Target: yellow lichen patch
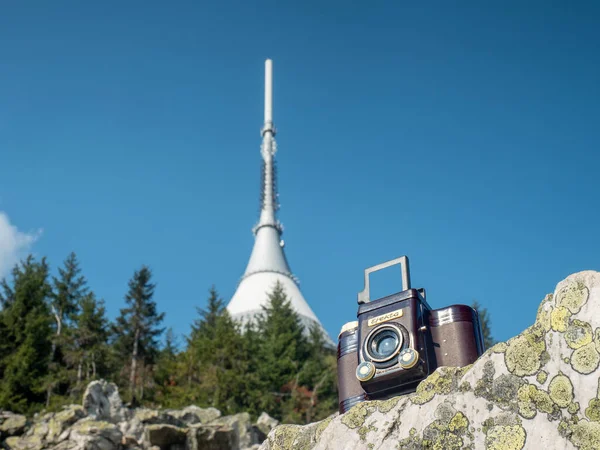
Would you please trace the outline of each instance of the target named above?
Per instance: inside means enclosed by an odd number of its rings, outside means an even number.
[[[448,425],[449,431],[453,433],[462,432],[466,432],[467,428],[468,428],[469,422],[462,412],[458,411],[453,417]]]
[[[580,450],[596,450],[600,449],[600,423],[596,422],[590,422],[586,420],[581,420],[577,423],[569,426],[571,433],[569,440]]]
[[[568,406],[567,410],[570,414],[574,415],[575,414],[579,411],[580,407],[580,404],[577,402],[573,402]]]
[[[515,375],[520,376],[533,375],[541,368],[541,357],[546,348],[545,341],[545,334],[543,328],[536,324],[526,330],[520,335],[510,341],[507,349],[505,353],[505,362],[509,371]]]
[[[545,307],[546,300],[539,306],[536,318],[536,322],[542,326],[545,331],[549,331],[551,327],[551,321],[550,319],[552,310],[553,310],[552,306]]]
[[[597,352],[600,352],[600,327],[598,328],[596,328],[594,338],[595,343]]]
[[[600,362],[600,355],[598,352],[594,343],[590,342],[589,344],[575,350],[571,357],[570,362],[573,369],[582,374],[588,374],[596,370]]]
[[[559,374],[554,377],[551,381],[548,388],[550,397],[555,404],[562,408],[566,408],[573,400],[573,386],[569,378],[563,374]]]
[[[594,398],[590,400],[588,408],[586,408],[585,413],[586,417],[591,421],[598,422],[600,422],[600,399],[596,398]]]
[[[548,374],[546,371],[542,370],[537,374],[536,379],[536,380],[539,384],[544,385],[547,380]]]
[[[356,428],[360,427],[364,425],[365,421],[371,414],[375,409],[367,403],[363,402],[353,407],[342,417],[341,422],[350,428]]]
[[[374,402],[374,406],[376,406],[379,412],[383,413],[387,413],[397,405],[401,398],[402,397],[394,397],[387,400],[379,401]]]
[[[488,432],[485,441],[485,448],[489,450],[519,450],[524,447],[526,439],[526,435],[525,431],[521,425],[514,425],[510,426],[493,426]]]
[[[285,450],[297,447],[293,446],[296,445],[296,439],[301,431],[301,427],[296,425],[281,425],[277,427],[276,426],[273,436],[270,440],[270,450]]]
[[[557,295],[557,299],[556,304],[560,307],[565,307],[569,309],[571,313],[575,314],[579,312],[582,306],[588,301],[589,291],[583,282],[577,281],[578,282],[573,282],[561,289]]]
[[[429,402],[436,394],[447,394],[451,392],[453,384],[456,384],[457,378],[462,376],[465,370],[452,367],[441,367],[418,385],[415,393],[411,398],[411,403],[419,405]]]
[[[333,419],[333,416],[330,416],[317,424],[315,434],[317,442],[319,440],[321,435],[329,425]]]
[[[538,389],[535,385],[525,384],[519,388],[517,395],[519,412],[521,416],[527,419],[532,419],[536,415],[538,410],[547,413],[552,413],[555,407],[549,395],[545,391]]]
[[[591,343],[593,339],[592,328],[590,324],[576,319],[575,318],[568,326],[566,331],[564,335],[566,341],[570,348],[577,349]]]
[[[551,326],[552,330],[560,332],[565,332],[567,329],[569,320],[571,316],[571,312],[565,307],[560,307],[553,309],[550,316]]]
[[[490,350],[494,353],[503,353],[506,351],[507,347],[507,343],[505,342],[500,342],[492,346]]]

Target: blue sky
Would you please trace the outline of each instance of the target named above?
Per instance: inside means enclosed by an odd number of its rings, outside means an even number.
[[[426,288],[433,308],[477,300],[491,312],[493,336],[504,341],[532,324],[539,303],[566,275],[583,270],[600,270],[598,155],[600,132],[600,8],[596,2],[430,2],[425,7],[409,2],[173,2],[139,1],[117,2],[34,2],[5,4],[0,15],[0,239],[3,267],[28,250],[47,256],[54,270],[72,250],[78,254],[85,275],[98,296],[105,299],[111,319],[117,315],[133,271],[146,263],[154,270],[158,308],[166,313],[165,325],[182,335],[188,332],[197,306],[204,306],[212,283],[228,301],[245,268],[254,241],[250,230],[258,218],[264,59],[274,60],[274,119],[277,127],[280,211],[288,260],[310,305],[334,339],[341,325],[355,318],[357,292],[363,288],[362,271],[367,267],[404,254],[410,256],[413,285]],[[388,273],[376,289],[395,290]]]

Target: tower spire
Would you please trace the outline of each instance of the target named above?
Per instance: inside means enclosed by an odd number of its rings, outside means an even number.
[[[273,124],[273,83],[272,60],[268,58],[265,62],[264,123],[261,130],[262,140],[261,148],[262,164],[262,178],[259,222],[254,227],[255,243],[245,271],[227,308],[233,318],[244,323],[253,320],[256,315],[262,313],[262,306],[268,302],[268,297],[277,282],[281,283],[292,306],[300,316],[307,334],[313,324],[317,325],[321,330],[329,347],[335,346],[301,293],[297,279],[292,273],[285,255],[281,238],[283,228],[275,215],[278,207],[276,183],[275,156],[277,149],[275,139],[276,130]]]
[[[265,71],[264,124],[261,131],[262,137],[261,154],[263,159],[262,170],[261,199],[261,205],[259,221],[253,230],[255,234],[262,226],[271,226],[277,229],[280,233],[283,231],[281,225],[276,218],[276,212],[278,208],[276,182],[276,173],[274,157],[277,150],[275,138],[276,131],[273,122],[273,109],[272,104],[273,96],[272,79],[272,60],[268,58],[265,62]]]

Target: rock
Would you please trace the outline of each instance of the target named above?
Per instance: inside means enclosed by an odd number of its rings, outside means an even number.
[[[238,434],[234,429],[227,425],[210,425],[199,424],[191,426],[188,436],[188,446],[189,450],[231,450],[239,448]]]
[[[162,450],[173,449],[173,446],[180,446],[184,449],[187,439],[187,428],[181,428],[171,425],[160,424],[146,425],[144,439],[144,447],[158,446]]]
[[[335,414],[323,421],[305,426],[281,425],[273,429],[261,446],[261,450],[304,449],[449,449],[484,449],[493,450],[552,449],[558,448],[588,450],[600,448],[600,272],[586,271],[571,275],[557,285],[554,293],[547,295],[539,307],[535,323],[519,335],[488,350],[473,364],[464,368],[441,367],[420,384],[415,393],[384,400],[361,403],[342,415]]]
[[[259,430],[253,427],[251,421],[249,413],[240,413],[234,415],[221,417],[211,422],[211,424],[220,425],[226,425],[234,430],[238,447],[232,447],[232,450],[245,449],[261,441],[260,438]]]
[[[70,438],[77,450],[86,450],[90,449],[97,450],[114,450],[119,448],[122,440],[122,434],[117,426],[113,423],[87,418],[76,423],[71,429]]]
[[[207,408],[203,408],[193,405],[187,407],[182,410],[166,410],[165,413],[188,425],[199,423],[209,423],[221,417],[221,413],[218,409],[211,407]]]
[[[0,411],[0,439],[11,436],[21,435],[25,430],[27,424],[27,420],[25,416],[5,411],[5,412]]]
[[[126,419],[121,399],[118,392],[118,388],[116,384],[107,382],[104,380],[98,380],[90,383],[87,387],[83,396],[83,407],[87,415],[97,420],[104,420],[116,423]]]
[[[279,425],[279,421],[269,416],[266,412],[262,412],[258,419],[257,418],[256,426],[265,436],[269,434],[270,431],[278,425]]]
[[[82,418],[85,417],[85,413],[82,407],[78,405],[71,405],[66,407],[60,412],[53,415],[48,422],[48,432],[45,438],[48,443],[58,443],[64,440],[68,437],[69,432],[68,428]]]

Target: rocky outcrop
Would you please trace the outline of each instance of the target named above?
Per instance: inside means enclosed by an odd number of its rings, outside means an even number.
[[[260,423],[254,424],[247,413],[221,417],[221,412],[214,408],[201,408],[192,405],[181,410],[157,410],[142,408],[132,410],[123,407],[116,385],[100,380],[89,384],[84,395],[82,405],[70,405],[59,412],[36,415],[30,424],[25,416],[0,411],[0,448],[12,450],[36,450],[40,449],[63,450],[114,450],[118,449],[187,450],[237,450],[256,449],[265,438],[274,420],[265,414],[261,415]]]
[[[600,450],[600,272],[586,271],[572,275],[557,285],[554,293],[546,296],[539,307],[535,323],[519,335],[490,349],[472,365],[464,368],[441,367],[419,385],[416,392],[382,401],[372,401],[359,404],[343,415],[336,414],[323,421],[306,426],[281,425],[271,431],[261,450],[304,449],[334,449],[339,450],[362,449],[479,449],[502,450],[539,449],[567,449]]]

